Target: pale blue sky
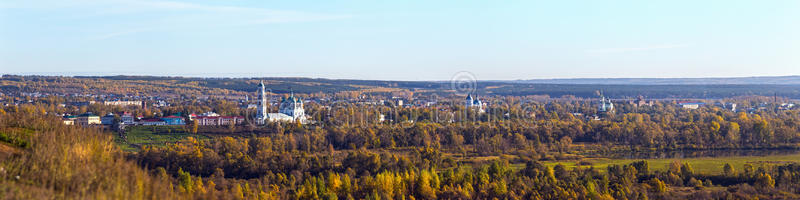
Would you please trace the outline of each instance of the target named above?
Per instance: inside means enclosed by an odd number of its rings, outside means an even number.
[[[294,76],[324,78],[415,80],[447,80],[460,71],[469,71],[482,80],[501,79],[630,77],[710,77],[800,75],[800,0],[776,1],[641,1],[384,1],[252,1],[234,0],[222,1],[52,0],[0,0],[0,73],[24,74],[99,75],[121,74],[205,76]]]

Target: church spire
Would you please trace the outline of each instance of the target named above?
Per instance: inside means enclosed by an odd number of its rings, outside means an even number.
[[[267,118],[267,110],[266,105],[267,107],[267,102],[265,90],[265,86],[263,80],[261,80],[259,86],[259,97],[260,103],[257,117],[260,122],[260,123],[264,123]]]

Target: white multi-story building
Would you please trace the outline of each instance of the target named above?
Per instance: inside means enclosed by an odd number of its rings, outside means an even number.
[[[78,124],[84,126],[99,124],[101,124],[101,121],[99,116],[95,115],[90,112],[88,112],[77,116],[75,119],[75,120],[74,124]]]
[[[687,109],[697,109],[704,105],[705,105],[705,103],[699,102],[679,102],[678,105],[679,106],[682,108]]]
[[[107,105],[125,106],[142,106],[142,101],[124,101],[119,100],[115,101],[104,101],[104,104]]]
[[[132,114],[127,112],[124,112],[120,117],[120,121],[121,123],[130,125],[134,124],[134,118]]]
[[[194,119],[198,121],[198,125],[203,126],[216,126],[229,125],[234,122],[234,125],[240,124],[244,122],[244,117],[236,116],[201,116]]]
[[[220,115],[214,112],[210,111],[205,113],[200,114],[201,117],[219,117]]]

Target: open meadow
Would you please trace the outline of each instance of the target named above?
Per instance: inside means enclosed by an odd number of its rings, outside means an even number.
[[[791,154],[789,155],[751,156],[734,156],[712,157],[680,158],[639,159],[621,159],[599,158],[590,158],[574,161],[550,161],[544,162],[546,166],[552,167],[561,164],[571,169],[577,166],[584,167],[593,167],[602,171],[611,165],[625,165],[637,161],[646,160],[649,164],[649,170],[654,171],[666,171],[669,164],[675,161],[682,163],[689,163],[693,168],[696,173],[708,175],[715,175],[722,174],[725,163],[732,165],[736,169],[743,169],[745,164],[749,164],[756,168],[761,166],[778,165],[800,162],[800,154]]]
[[[114,135],[114,141],[122,150],[129,151],[138,151],[140,146],[147,145],[163,147],[168,143],[176,143],[189,137],[193,137],[200,140],[211,139],[208,136],[200,134],[193,134],[184,130],[184,127],[180,126],[133,126],[127,127],[124,138],[117,134]]]

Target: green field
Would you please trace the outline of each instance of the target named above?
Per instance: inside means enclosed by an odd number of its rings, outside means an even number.
[[[731,164],[737,172],[741,172],[745,164],[750,164],[755,167],[793,162],[800,162],[800,154],[793,154],[789,155],[752,156],[709,157],[686,158],[678,159],[618,159],[596,158],[591,158],[580,160],[591,163],[591,165],[586,165],[581,167],[587,167],[591,166],[604,171],[610,165],[621,165],[628,164],[635,161],[647,160],[651,171],[665,171],[670,163],[674,161],[678,161],[682,163],[689,163],[696,173],[706,174],[710,175],[715,174],[721,174],[726,163]],[[569,168],[574,168],[579,161],[548,161],[544,164],[551,167],[561,163]]]
[[[122,139],[119,135],[115,134],[114,139],[116,143],[120,146],[120,148],[126,151],[139,151],[138,147],[143,145],[164,146],[168,143],[174,143],[183,140],[188,137],[194,137],[201,140],[211,139],[210,137],[199,134],[192,134],[185,131],[182,126],[132,126],[127,128],[126,134],[127,140]]]

